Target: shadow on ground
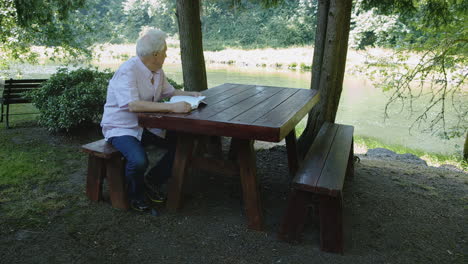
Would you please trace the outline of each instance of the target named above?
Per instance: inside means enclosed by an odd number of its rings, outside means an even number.
[[[7,263],[250,263],[462,263],[467,252],[466,231],[467,174],[393,160],[372,159],[362,154],[360,163],[355,165],[355,179],[345,181],[344,199],[345,203],[345,255],[323,253],[319,249],[318,222],[312,216],[305,230],[303,242],[299,244],[290,244],[279,241],[276,236],[286,205],[288,186],[287,154],[284,145],[257,151],[258,174],[261,181],[261,195],[264,206],[265,232],[247,230],[239,178],[215,175],[193,170],[188,184],[183,209],[176,213],[167,212],[163,206],[156,206],[160,216],[155,216],[112,209],[108,202],[94,203],[87,200],[84,193],[86,166],[86,157],[70,162],[81,164],[77,170],[64,171],[65,184],[50,187],[73,194],[64,208],[48,213],[46,224],[20,229],[2,220],[0,244],[0,263]],[[18,128],[7,133],[22,134],[12,138],[22,144],[28,141],[28,137],[40,137],[51,144],[66,144],[78,148],[82,144],[100,137],[96,131],[67,140],[58,135],[52,137],[41,129]]]

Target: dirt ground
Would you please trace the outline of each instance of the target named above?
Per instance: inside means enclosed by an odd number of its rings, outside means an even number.
[[[94,203],[87,200],[84,193],[86,165],[84,161],[81,169],[67,175],[70,188],[64,191],[76,193],[78,198],[67,208],[51,213],[49,222],[47,226],[25,230],[6,230],[0,238],[0,263],[250,263],[466,263],[467,245],[467,229],[468,174],[453,169],[428,167],[414,157],[397,155],[382,149],[359,154],[360,162],[355,164],[355,177],[345,182],[344,198],[345,240],[345,254],[341,255],[320,252],[318,220],[311,216],[301,244],[288,244],[277,239],[277,232],[285,209],[288,190],[287,156],[285,146],[280,144],[268,149],[258,149],[257,154],[257,172],[261,180],[261,195],[264,207],[265,230],[261,232],[248,230],[243,208],[239,177],[227,177],[196,171],[192,172],[182,210],[176,213],[167,212],[163,206],[157,206],[158,216],[112,209],[108,202]],[[267,145],[256,145],[260,148],[272,147]],[[78,148],[82,142],[74,142]]]

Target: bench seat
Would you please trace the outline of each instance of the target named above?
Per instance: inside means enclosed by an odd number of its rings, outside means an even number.
[[[129,209],[128,199],[125,182],[125,166],[126,162],[121,153],[103,139],[82,146],[81,150],[88,153],[88,168],[86,186],[86,194],[91,201],[98,201],[102,200],[102,184],[105,177],[109,186],[109,194],[111,203],[114,208],[125,209]]]
[[[353,164],[353,135],[354,127],[347,125],[334,124],[326,122],[322,127],[304,159],[303,163],[293,179],[291,186],[291,193],[289,198],[288,207],[281,226],[279,234],[279,238],[286,241],[295,241],[299,240],[304,226],[310,205],[314,205],[320,220],[320,238],[321,249],[328,252],[343,253],[343,234],[342,211],[343,204],[342,197],[342,193],[345,176],[353,176],[354,167]]]

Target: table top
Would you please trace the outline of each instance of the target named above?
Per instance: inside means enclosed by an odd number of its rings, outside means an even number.
[[[139,123],[141,127],[159,128],[196,134],[222,136],[274,142],[280,142],[294,128],[319,100],[319,94],[316,90],[241,84],[226,83],[209,89],[202,92],[206,97],[205,101],[208,105],[202,105],[197,109],[185,114],[165,113],[138,113]]]

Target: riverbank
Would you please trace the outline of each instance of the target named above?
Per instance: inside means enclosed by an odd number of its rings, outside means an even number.
[[[297,70],[310,71],[311,69],[313,54],[314,50],[312,46],[301,47],[281,48],[275,49],[271,48],[247,50],[236,49],[230,48],[219,51],[204,51],[205,64],[214,66],[229,65],[238,67],[255,68],[267,68],[277,70]],[[362,67],[371,64],[379,64],[378,60],[385,60],[389,62],[393,61],[392,57],[393,51],[388,49],[376,48],[370,48],[366,50],[348,50],[346,65],[346,74],[361,74],[363,70]],[[93,64],[102,66],[119,64],[130,57],[135,56],[135,44],[104,44],[95,47],[93,54]],[[180,49],[177,40],[168,40],[168,46],[166,64],[181,64],[180,55]],[[38,58],[41,63],[48,62],[48,57],[44,54],[50,54],[51,50],[46,50],[42,47],[35,47],[32,49],[39,54]],[[410,64],[414,64],[419,56],[416,54],[412,54],[405,63]]]

